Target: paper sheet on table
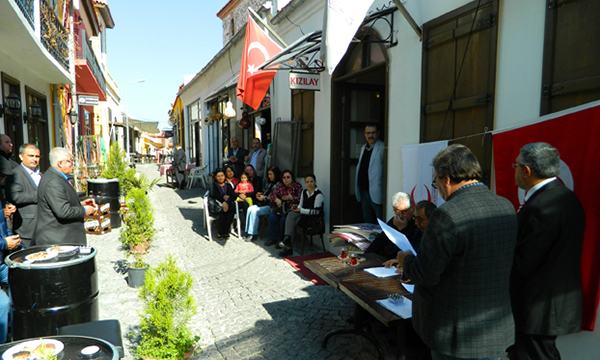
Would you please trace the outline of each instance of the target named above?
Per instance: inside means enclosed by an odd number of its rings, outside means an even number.
[[[412,317],[412,302],[409,298],[404,298],[404,301],[400,303],[393,303],[388,300],[389,299],[375,300],[380,304],[388,310],[392,312],[402,318],[407,319]]]
[[[402,285],[409,293],[413,294],[414,292],[415,285],[414,284],[410,284],[402,283]]]
[[[396,267],[384,268],[386,267],[375,267],[366,269],[364,270],[378,278],[384,278],[388,277],[397,276],[401,274],[394,272],[397,270]]]
[[[386,235],[399,249],[403,251],[408,250],[412,251],[415,256],[417,256],[417,252],[414,249],[405,235],[389,226],[384,222],[382,220],[378,219],[379,224],[382,229]]]

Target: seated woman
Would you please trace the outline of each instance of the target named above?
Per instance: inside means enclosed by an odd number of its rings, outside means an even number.
[[[311,216],[318,215],[322,208],[323,204],[323,196],[321,191],[317,187],[315,174],[310,174],[305,177],[306,190],[303,190],[298,207],[291,210],[286,219],[285,226],[285,235],[282,242],[278,243],[280,247],[285,248],[278,254],[281,256],[288,256],[293,254],[292,246],[294,242],[296,226],[298,225],[302,226],[307,220],[307,216]]]
[[[235,201],[242,202],[246,202],[249,206],[253,206],[253,200],[251,196],[248,196],[248,194],[254,194],[254,189],[253,185],[249,180],[247,174],[243,173],[240,177],[240,181],[235,189],[235,192],[238,196]]]
[[[247,236],[245,240],[249,242],[257,239],[259,220],[260,216],[268,215],[271,213],[269,196],[280,184],[279,180],[281,176],[279,168],[275,166],[272,167],[267,170],[267,180],[262,188],[262,193],[260,190],[261,188],[255,188],[254,201],[254,205],[248,208],[247,212],[245,229]],[[250,165],[246,167],[246,171],[248,172],[249,167],[254,168]]]
[[[214,180],[211,191],[210,196],[222,203],[223,211],[217,214],[211,214],[216,217],[217,237],[220,240],[229,238],[231,224],[235,213],[235,209],[233,202],[235,198],[234,188],[225,181],[225,173],[223,169],[219,168],[214,171]]]
[[[298,182],[294,181],[294,176],[291,170],[284,170],[282,173],[282,182],[270,195],[270,200],[273,205],[271,214],[269,215],[268,240],[265,245],[269,246],[277,244],[282,240],[285,228],[285,223],[286,217],[290,210],[297,207],[299,203],[302,191],[302,187]]]
[[[225,174],[225,181],[230,184],[231,184],[233,190],[236,188],[239,182],[239,178],[235,177],[235,173],[232,167],[230,166],[225,166],[224,172]]]

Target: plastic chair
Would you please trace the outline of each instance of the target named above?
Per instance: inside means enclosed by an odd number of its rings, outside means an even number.
[[[98,338],[110,343],[117,349],[120,359],[124,357],[124,352],[121,331],[120,322],[114,318],[109,320],[102,320],[64,326],[58,329],[58,335],[73,335],[86,336]]]
[[[210,243],[213,241],[212,237],[212,233],[211,229],[212,221],[216,220],[216,218],[210,215],[208,208],[208,199],[210,194],[207,190],[203,197],[204,215],[204,226],[207,231],[209,238]],[[236,200],[234,203],[235,204],[237,227],[237,235],[241,240],[241,230],[239,210],[239,204]]]
[[[207,166],[206,164],[205,166],[198,168],[191,169],[188,176],[188,184],[187,188],[189,189],[193,186],[194,180],[199,179],[203,188],[206,188],[206,186],[204,174],[204,170]]]

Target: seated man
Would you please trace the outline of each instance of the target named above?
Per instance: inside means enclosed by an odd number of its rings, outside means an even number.
[[[427,226],[429,218],[437,207],[434,203],[426,200],[422,200],[416,204],[413,218],[417,228],[413,242],[411,243],[417,252],[426,226]],[[396,266],[398,264],[396,256],[394,258],[387,261],[383,264],[387,268],[392,266]]]
[[[416,249],[419,244],[414,243],[415,235],[417,228],[413,219],[414,205],[409,195],[403,192],[398,192],[392,196],[392,205],[395,216],[390,219],[386,224],[394,229],[399,231],[407,237],[412,246]],[[400,249],[382,232],[375,239],[365,252],[366,253],[375,253],[388,259],[394,258]]]

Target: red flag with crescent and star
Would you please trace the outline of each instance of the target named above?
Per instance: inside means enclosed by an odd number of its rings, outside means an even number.
[[[282,50],[282,47],[276,43],[263,31],[258,26],[252,18],[248,15],[248,20],[245,37],[244,46],[237,88],[237,97],[242,101],[254,109],[257,110],[266,94],[276,73],[276,70],[258,70],[259,66]]]

